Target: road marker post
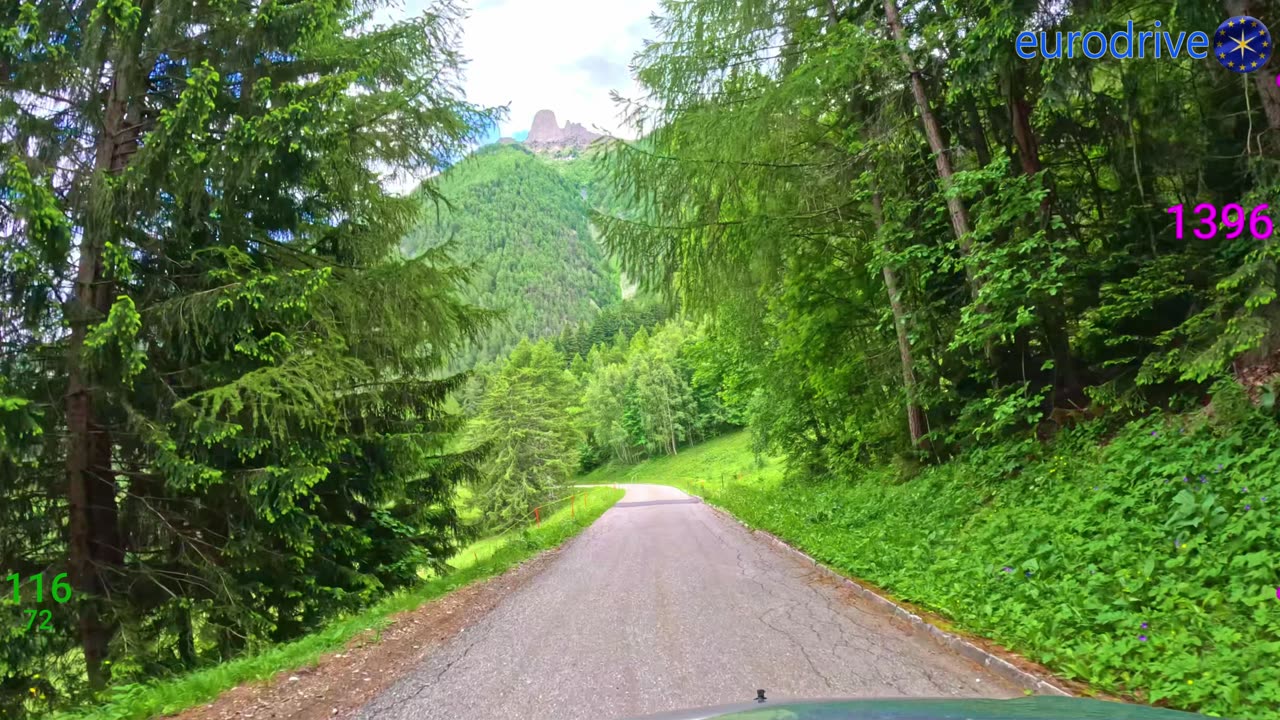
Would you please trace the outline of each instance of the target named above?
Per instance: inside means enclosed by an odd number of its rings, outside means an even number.
[[[576,519],[576,512],[575,508],[576,494],[571,494],[571,519]]]
[[[536,525],[540,527],[540,507],[535,507],[534,511],[535,515]]]

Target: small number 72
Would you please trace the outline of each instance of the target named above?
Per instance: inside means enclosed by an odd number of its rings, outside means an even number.
[[[23,612],[31,617],[26,628],[29,632],[34,625],[38,631],[48,630],[52,631],[54,629],[50,624],[52,613],[48,610],[41,610],[29,609]],[[35,626],[36,618],[43,616],[43,620],[40,625]]]

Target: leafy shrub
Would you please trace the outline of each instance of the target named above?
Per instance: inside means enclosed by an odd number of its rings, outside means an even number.
[[[779,534],[823,562],[888,590],[893,595],[952,618],[957,626],[991,638],[1091,687],[1189,710],[1269,720],[1280,718],[1280,669],[1273,661],[1280,648],[1280,601],[1276,597],[1280,559],[1280,427],[1270,417],[1223,402],[1233,412],[1216,414],[1212,422],[1159,416],[1130,423],[1110,442],[1100,446],[1088,425],[1063,433],[1054,444],[1040,449],[1013,441],[928,470],[900,485],[891,466],[863,470],[856,482],[827,480],[807,485],[779,481],[733,485],[713,498],[747,522]]]

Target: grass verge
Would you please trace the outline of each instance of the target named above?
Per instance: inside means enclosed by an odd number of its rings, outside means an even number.
[[[629,468],[606,467],[589,474],[583,482],[646,482],[674,485],[698,494],[752,526],[770,531],[830,567],[951,620],[955,628],[989,638],[1067,677],[1101,691],[1156,705],[1253,720],[1280,720],[1280,598],[1280,429],[1272,419],[1255,417],[1224,423],[1200,415],[1153,418],[1132,423],[1105,440],[1086,425],[1052,443],[1011,442],[924,470],[905,482],[891,466],[866,467],[855,477],[823,482],[786,482],[777,461],[757,468],[744,434],[720,438],[681,454]]]
[[[353,638],[367,631],[379,631],[391,624],[393,615],[408,611],[470,583],[497,575],[540,552],[557,546],[583,530],[623,496],[623,491],[600,487],[580,502],[573,513],[567,506],[550,515],[538,526],[506,534],[502,543],[485,538],[459,552],[451,562],[459,569],[449,575],[432,579],[411,590],[392,595],[364,611],[332,623],[321,631],[259,653],[182,676],[153,683],[121,686],[111,689],[100,705],[55,713],[52,720],[141,720],[174,713],[211,701],[223,692],[245,683],[266,680],[281,672],[301,668],[315,663],[321,656],[341,649]]]

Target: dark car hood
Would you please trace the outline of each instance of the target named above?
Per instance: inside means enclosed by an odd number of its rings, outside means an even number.
[[[1034,696],[1006,700],[984,699],[901,699],[776,701],[771,699],[763,703],[753,702],[645,716],[644,720],[702,720],[706,718],[721,720],[1191,720],[1207,716],[1146,706],[1071,697]]]

